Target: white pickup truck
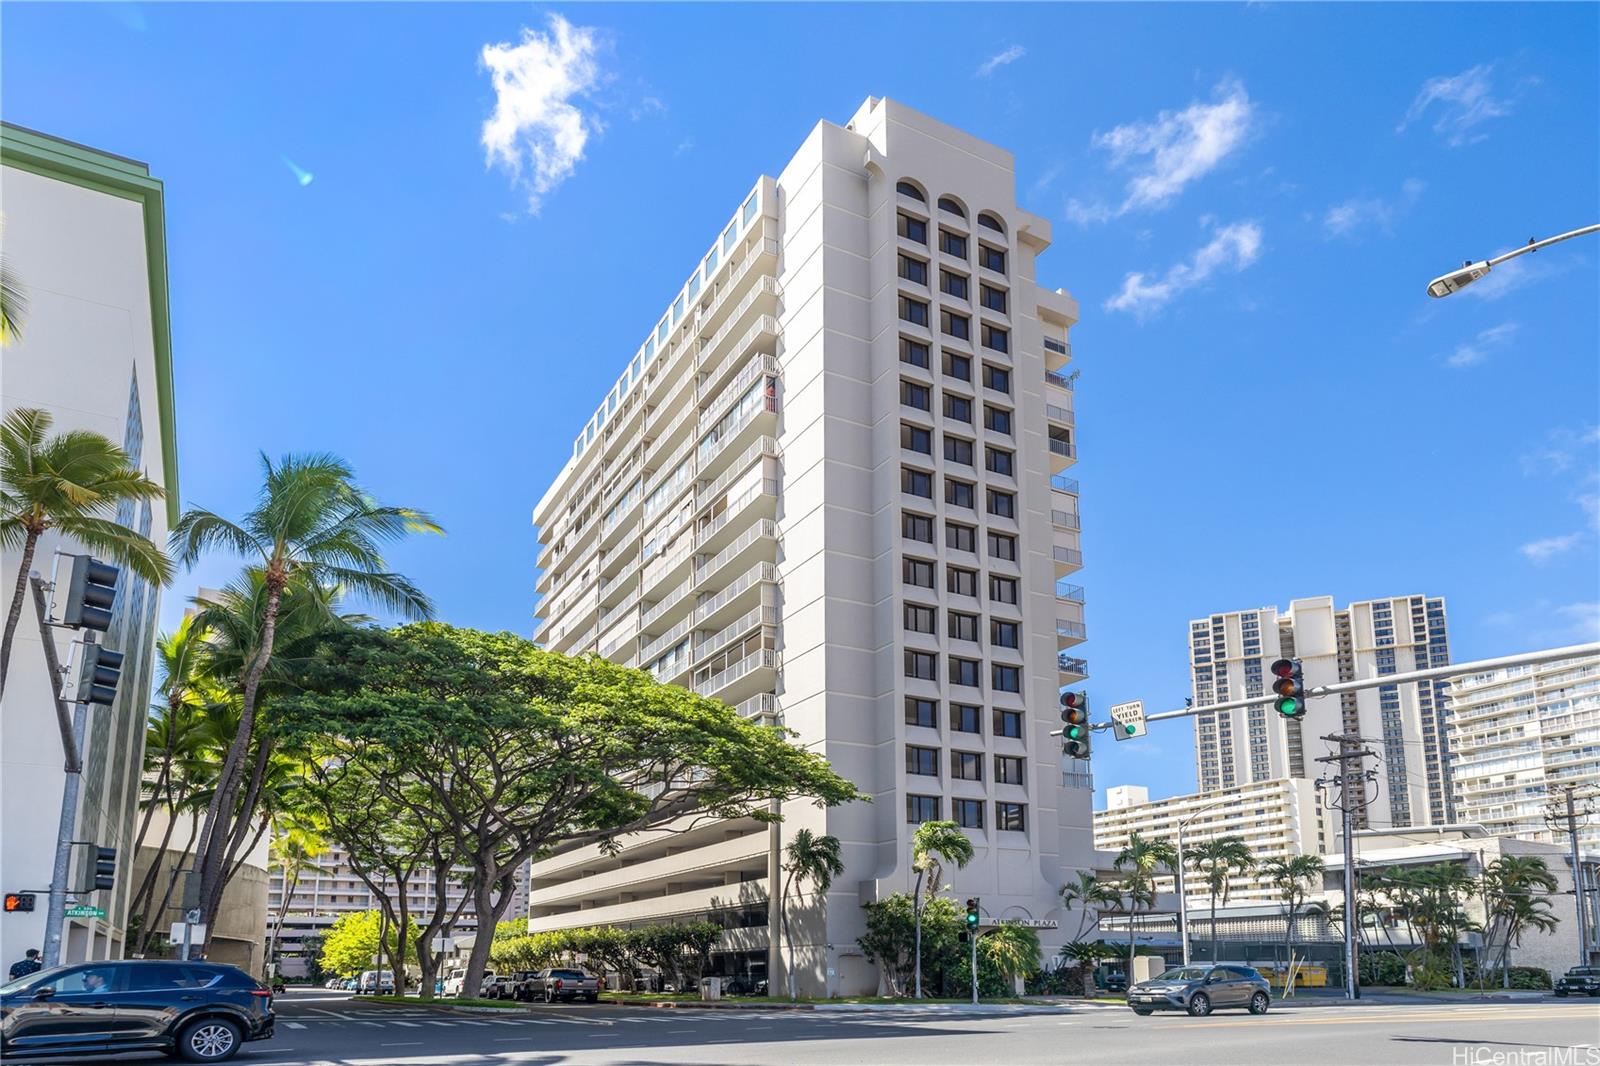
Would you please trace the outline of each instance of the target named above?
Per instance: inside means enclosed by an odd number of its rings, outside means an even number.
[[[592,1003],[598,1000],[600,989],[599,979],[580,970],[568,968],[553,968],[538,971],[518,986],[518,997],[527,1001],[543,1001],[548,1003],[581,1000]]]

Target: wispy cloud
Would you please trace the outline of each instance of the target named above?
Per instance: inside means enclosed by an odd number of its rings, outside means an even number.
[[[1460,291],[1459,296],[1491,302],[1497,301],[1513,292],[1564,273],[1583,260],[1582,256],[1574,255],[1546,258],[1535,253],[1512,259],[1494,267],[1489,275]],[[1501,247],[1486,258],[1492,258],[1510,251],[1512,247]]]
[[[1512,101],[1497,95],[1493,82],[1493,64],[1480,64],[1455,75],[1432,78],[1425,82],[1397,128],[1396,133],[1403,132],[1412,123],[1431,113],[1434,117],[1432,128],[1450,147],[1459,147],[1483,140],[1489,135],[1478,128],[1488,121],[1512,114]]]
[[[1152,120],[1125,124],[1094,136],[1092,146],[1108,151],[1112,168],[1131,170],[1123,201],[1117,209],[1072,201],[1067,208],[1068,219],[1084,224],[1103,220],[1138,209],[1157,209],[1172,203],[1188,185],[1210,173],[1244,144],[1253,129],[1256,111],[1242,83],[1231,78],[1217,85],[1212,102],[1195,101],[1181,111],[1162,111]]]
[[[1600,460],[1600,425],[1559,427],[1549,431],[1541,444],[1521,456],[1521,465],[1525,473],[1531,476],[1561,474],[1571,470],[1581,460],[1586,461],[1586,468],[1593,471]]]
[[[1426,183],[1418,179],[1409,179],[1403,183],[1399,196],[1392,199],[1376,197],[1352,198],[1331,206],[1324,215],[1323,223],[1325,235],[1330,238],[1354,238],[1373,228],[1387,234],[1391,232],[1393,224],[1416,204],[1426,187]]]
[[[1238,222],[1215,230],[1211,240],[1200,248],[1186,261],[1173,265],[1160,278],[1152,278],[1141,272],[1128,273],[1119,292],[1105,302],[1105,310],[1128,312],[1142,318],[1157,311],[1182,292],[1200,285],[1221,270],[1242,271],[1259,258],[1263,239],[1261,227],[1252,222]]]
[[[1569,533],[1546,537],[1524,544],[1518,549],[1525,558],[1536,564],[1550,561],[1587,543],[1592,535],[1600,532],[1600,431],[1600,426],[1558,427],[1548,432],[1541,445],[1521,457],[1524,473],[1530,476],[1554,477],[1568,484],[1568,499],[1577,505],[1583,514],[1583,528]]]
[[[1600,640],[1600,601],[1581,601],[1564,604],[1554,604],[1547,600],[1539,600],[1522,610],[1494,612],[1484,617],[1484,623],[1498,629],[1515,630],[1518,638],[1536,645],[1557,645]]]
[[[1567,534],[1549,537],[1523,544],[1518,550],[1524,557],[1537,564],[1547,562],[1574,549],[1582,539],[1582,533],[1575,532]]]
[[[1026,50],[1022,45],[1013,44],[1002,51],[991,56],[981,63],[974,73],[974,77],[988,77],[998,68],[1012,63],[1026,55]]]
[[[1481,331],[1472,341],[1458,345],[1453,352],[1442,360],[1445,366],[1454,369],[1462,369],[1478,365],[1486,361],[1493,350],[1509,342],[1519,328],[1517,323],[1509,322]]]
[[[693,151],[696,146],[695,140],[691,137],[685,137],[674,147],[674,157],[680,157]]]
[[[598,29],[574,26],[558,13],[547,17],[547,33],[523,27],[519,43],[485,44],[479,59],[489,72],[496,96],[495,112],[483,123],[481,138],[488,164],[500,166],[527,195],[527,212],[537,215],[546,196],[570,177],[582,159],[590,136],[602,127],[597,117],[579,105],[595,89],[602,77],[597,57],[600,34]]]

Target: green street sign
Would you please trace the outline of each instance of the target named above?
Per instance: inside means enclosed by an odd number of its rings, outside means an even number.
[[[80,904],[66,907],[64,913],[67,918],[104,918],[106,914],[105,910],[101,907]]]

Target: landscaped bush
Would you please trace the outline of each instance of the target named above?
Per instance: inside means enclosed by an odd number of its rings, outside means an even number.
[[[1511,966],[1510,971],[1510,980],[1509,987],[1514,990],[1550,990],[1554,986],[1549,971],[1543,968],[1523,966]],[[1482,987],[1489,989],[1498,989],[1504,987],[1502,972],[1497,966],[1486,970],[1482,976]],[[1478,987],[1480,983],[1475,960],[1468,959],[1465,967],[1468,986]]]

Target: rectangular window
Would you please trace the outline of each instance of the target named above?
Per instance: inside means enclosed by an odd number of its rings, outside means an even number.
[[[983,804],[981,800],[963,799],[955,799],[953,804],[955,819],[960,827],[971,829],[983,829]]]
[[[1018,584],[1017,579],[1009,577],[991,576],[989,580],[989,589],[990,599],[995,602],[1015,605],[1018,601]]]
[[[992,271],[1003,274],[1006,270],[1006,252],[980,243],[979,248],[979,261],[981,266]]]
[[[939,814],[939,797],[907,795],[907,824],[920,824],[926,822],[938,820]]]
[[[950,639],[974,642],[978,641],[979,618],[975,615],[950,610],[947,614],[947,631]],[[974,586],[976,576],[974,573]]]
[[[942,292],[956,298],[966,300],[969,296],[969,282],[967,277],[941,268],[940,275],[941,281],[940,288]]]
[[[949,680],[951,684],[976,688],[981,686],[979,661],[960,658],[952,656],[949,660]]]
[[[1009,353],[1009,336],[1008,331],[1000,327],[984,324],[981,331],[981,341],[984,347],[1003,353]]]
[[[901,448],[924,454],[931,454],[931,431],[923,427],[902,423],[901,428]]]
[[[902,518],[902,533],[905,538],[931,544],[933,540],[933,520],[928,516],[912,513],[903,513]]]
[[[923,327],[928,327],[930,320],[929,303],[901,295],[899,299],[899,314],[901,319]]]
[[[952,731],[973,734],[981,734],[981,707],[968,704],[951,704],[950,727]]]
[[[945,542],[948,549],[975,553],[976,549],[975,541],[976,528],[952,522],[947,522],[945,526]]]
[[[899,236],[921,244],[927,245],[927,222],[902,213],[898,215],[897,230]]]
[[[983,368],[983,383],[987,388],[1007,394],[1011,392],[1011,372],[1007,369],[986,363]]]
[[[995,710],[993,732],[995,736],[1021,739],[1022,735],[1022,713],[1017,711]]]
[[[1007,534],[990,532],[987,536],[987,547],[989,555],[993,558],[1014,562],[1017,558],[1017,543],[1016,538]]]
[[[1015,693],[1020,692],[1020,669],[1014,665],[992,664],[992,686],[994,691]]]
[[[907,650],[905,654],[905,676],[912,678],[933,681],[937,681],[937,658],[935,654]]]
[[[908,381],[902,380],[900,384],[900,400],[903,405],[926,411],[931,410],[931,391],[927,386]]]
[[[1025,805],[1019,803],[997,802],[995,806],[996,816],[995,820],[997,829],[1004,831],[1025,832]]]
[[[902,468],[902,492],[912,495],[932,499],[932,475],[928,472],[907,468]]]
[[[947,591],[956,594],[975,597],[977,593],[977,572],[959,567],[946,566],[947,580]]]
[[[1024,786],[1024,760],[1019,757],[996,755],[995,760],[995,779],[997,783]]]
[[[1012,434],[1012,413],[1008,410],[987,405],[985,405],[985,427],[992,431],[1008,435]]]
[[[905,584],[918,587],[933,588],[934,564],[930,561],[912,558],[903,559],[903,579]]]
[[[1009,451],[992,447],[986,447],[986,470],[1005,476],[1014,476],[1014,454]]]
[[[928,369],[930,364],[929,351],[928,345],[902,336],[899,341],[901,360],[924,369]]]
[[[943,439],[944,447],[944,456],[947,461],[971,467],[974,463],[974,447],[972,441],[946,434]]]
[[[906,772],[912,775],[937,777],[939,773],[937,763],[938,749],[907,745],[906,751]]]
[[[1019,647],[1019,625],[1015,622],[999,620],[991,620],[990,644],[994,646],[1014,649]]]
[[[954,352],[945,352],[943,356],[943,368],[945,375],[964,381],[970,382],[972,378],[972,362],[970,357]]]
[[[899,268],[899,277],[917,284],[926,285],[928,280],[928,264],[921,260],[902,254],[898,256]]]
[[[969,424],[973,422],[972,400],[968,398],[951,394],[946,392],[943,396],[943,413],[945,417]]]
[[[941,328],[944,333],[957,339],[970,340],[970,317],[946,310],[941,310]]]
[[[998,490],[990,489],[987,492],[987,509],[989,513],[1000,517],[1015,518],[1015,494]]]
[[[904,604],[904,628],[909,632],[931,634],[935,633],[936,616],[937,612],[934,608],[915,604]]]
[[[949,478],[945,478],[945,503],[971,510],[975,508],[975,486],[971,483]]]
[[[929,728],[937,728],[937,701],[919,698],[908,697],[905,701],[905,724]]]
[[[952,779],[979,781],[983,780],[982,754],[973,752],[951,751],[951,767],[950,771]]]
[[[986,308],[1002,313],[1007,313],[1007,291],[985,284],[980,284],[980,303]]]
[[[939,246],[941,251],[949,255],[965,259],[968,254],[968,242],[966,237],[941,228],[939,234]]]

